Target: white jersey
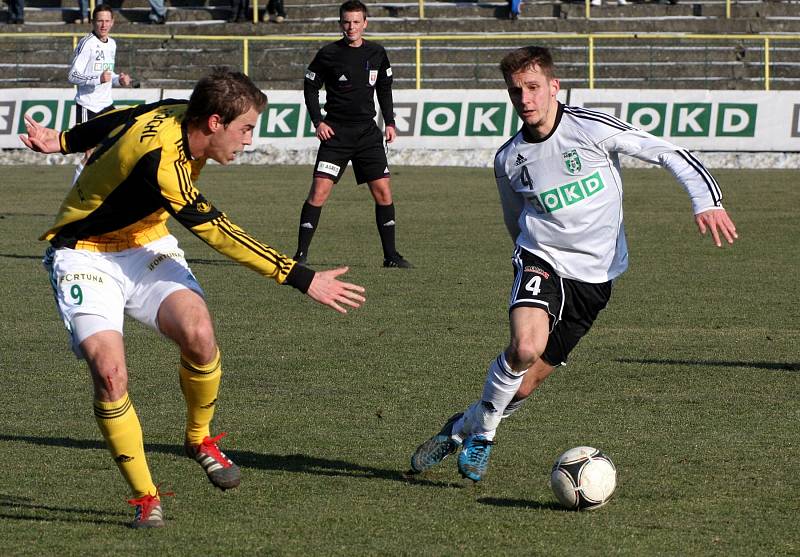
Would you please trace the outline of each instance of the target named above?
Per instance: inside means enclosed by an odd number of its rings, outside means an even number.
[[[518,245],[547,261],[562,277],[590,283],[602,283],[619,276],[628,267],[628,254],[623,224],[623,194],[618,153],[663,166],[670,171],[689,194],[695,214],[713,208],[721,208],[721,193],[715,180],[702,164],[689,152],[604,113],[560,104],[551,135],[537,141],[520,131],[501,147],[495,158],[495,174],[507,228]]]
[[[106,42],[101,41],[94,33],[90,33],[81,39],[74,52],[68,77],[69,82],[77,86],[75,102],[89,110],[96,113],[107,107],[113,105],[112,92],[112,85],[119,85],[119,75],[114,72],[115,63],[116,45],[114,39],[108,37]],[[108,69],[112,72],[112,80],[104,83],[100,83],[100,75]]]

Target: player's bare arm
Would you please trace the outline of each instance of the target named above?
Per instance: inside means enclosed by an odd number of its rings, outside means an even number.
[[[340,303],[357,309],[366,300],[363,294],[365,289],[358,285],[341,281],[336,278],[349,271],[347,266],[334,269],[316,272],[307,292],[308,296],[320,303],[328,306],[343,314],[348,312]]]
[[[27,131],[27,135],[23,134],[19,136],[20,140],[29,148],[34,151],[48,154],[60,152],[59,131],[42,126],[29,115],[24,116]]]
[[[701,212],[694,216],[699,231],[702,235],[706,235],[707,231],[711,231],[711,236],[714,243],[717,247],[722,247],[721,235],[731,246],[738,237],[735,226],[732,220],[724,209],[713,209]]]

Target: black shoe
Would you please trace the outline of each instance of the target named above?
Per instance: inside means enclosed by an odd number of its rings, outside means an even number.
[[[299,265],[306,266],[307,262],[307,254],[300,252],[296,252],[293,258]]]
[[[392,256],[384,259],[383,263],[383,267],[388,268],[411,268],[413,267],[411,263],[405,259],[399,253],[395,252]]]

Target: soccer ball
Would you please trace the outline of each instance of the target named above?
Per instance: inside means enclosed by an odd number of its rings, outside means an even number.
[[[616,469],[611,459],[596,448],[582,446],[570,449],[559,456],[552,469],[550,480],[551,487],[556,497],[563,506],[572,510],[592,510],[601,507],[611,498],[616,486]]]

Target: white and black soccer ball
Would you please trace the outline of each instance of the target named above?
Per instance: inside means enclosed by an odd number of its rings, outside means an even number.
[[[592,510],[601,507],[610,499],[616,488],[616,469],[610,458],[599,450],[592,447],[583,446],[570,449],[559,456],[552,469],[550,480],[551,487],[556,497],[563,506],[572,510]]]

